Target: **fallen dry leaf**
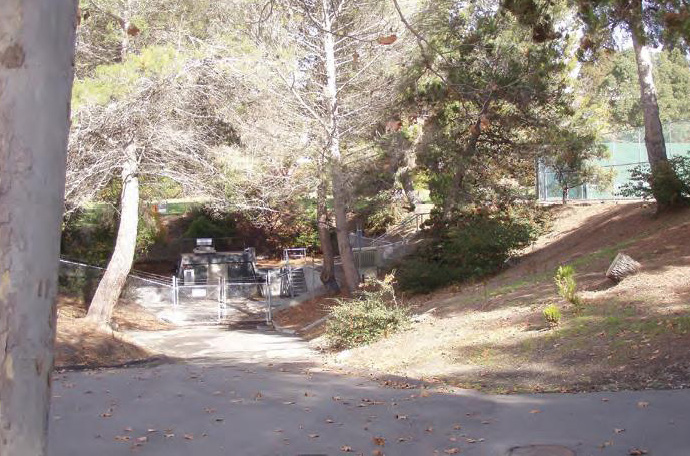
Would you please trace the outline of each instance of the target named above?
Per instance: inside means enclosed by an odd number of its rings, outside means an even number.
[[[480,443],[485,441],[485,439],[483,438],[478,439],[470,438],[466,438],[466,442],[469,443]]]
[[[390,45],[396,42],[397,40],[397,35],[393,34],[392,35],[386,36],[382,36],[378,38],[377,37],[377,42],[381,45]]]
[[[319,434],[309,434],[309,438],[314,439],[319,437]]]
[[[130,436],[122,435],[117,435],[115,438],[116,441],[128,441],[131,439]]]
[[[138,442],[143,443],[148,441],[148,437],[144,436],[140,437],[139,437],[135,440]]]
[[[624,428],[616,428],[615,430],[614,428],[614,433],[619,434],[626,431],[625,430]]]
[[[643,401],[639,401],[637,404],[638,407],[641,408],[647,408],[649,406],[649,402]]]
[[[528,413],[535,414],[542,413],[542,411],[538,409],[533,409],[535,410],[532,410]]]
[[[454,448],[449,448],[445,450],[444,451],[445,454],[456,454],[460,453],[460,449],[456,447],[452,447]]]
[[[352,447],[345,445],[344,445],[340,447],[340,450],[343,452],[353,452]]]
[[[194,435],[192,434],[184,434],[184,439],[189,440],[194,440]]]
[[[373,455],[371,456],[384,456],[384,454],[381,450],[377,449],[375,450],[373,450],[371,454]]]
[[[375,445],[380,446],[385,446],[386,441],[385,438],[379,437],[374,437],[372,440]]]
[[[629,451],[629,455],[632,456],[640,456],[648,454],[648,452],[646,449],[642,449],[634,448]]]

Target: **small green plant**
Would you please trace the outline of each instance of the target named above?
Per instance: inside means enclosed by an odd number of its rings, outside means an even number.
[[[578,295],[577,297],[577,283],[575,277],[575,268],[571,266],[568,265],[564,266],[559,266],[556,272],[554,279],[557,286],[559,295],[575,306],[576,311],[581,311],[584,303]]]
[[[550,327],[558,326],[561,320],[562,315],[558,307],[554,304],[549,304],[543,311],[543,315],[546,322]]]
[[[559,266],[554,277],[558,290],[559,295],[570,302],[572,302],[575,296],[577,285],[576,281],[574,277],[575,273],[574,267],[570,266]]]
[[[356,297],[352,299],[339,299],[337,305],[332,309],[331,318],[328,323],[326,337],[331,347],[336,348],[350,348],[371,343],[381,338],[389,335],[403,328],[409,324],[410,318],[408,311],[396,302],[393,286],[393,275],[389,275],[382,281],[376,280],[368,282],[363,291]]]

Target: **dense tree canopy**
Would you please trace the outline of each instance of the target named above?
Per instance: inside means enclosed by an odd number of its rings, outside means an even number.
[[[320,243],[328,259],[339,252],[330,250],[330,226],[335,225],[349,289],[357,283],[348,237],[355,220],[378,232],[419,203],[416,189],[429,190],[439,219],[451,220],[455,214],[481,205],[503,208],[532,198],[536,163],[543,162],[557,169],[563,191],[585,182],[607,181],[591,162],[605,153],[597,144],[603,132],[626,125],[650,125],[656,94],[653,84],[639,95],[640,70],[647,43],[685,45],[681,23],[647,5],[641,9],[623,2],[544,2],[536,0],[485,0],[465,4],[452,1],[312,0],[233,1],[85,0],[81,2],[73,121],[67,189],[68,208],[77,208],[118,192],[123,205],[129,168],[146,198],[192,195],[241,212],[257,224],[272,228],[290,220],[318,219]],[[681,50],[654,54],[660,120],[678,120],[685,114],[690,76]],[[618,29],[638,37],[635,52],[606,53]],[[334,283],[333,262],[327,260],[323,280]],[[577,58],[597,61],[582,64],[576,81]],[[665,151],[659,147],[656,155],[662,164]]]
[[[578,93],[583,99],[583,107],[598,117],[603,122],[602,127],[608,130],[623,130],[644,125],[634,52],[630,49],[615,53],[603,54],[596,63],[583,64],[578,83]],[[660,116],[663,123],[688,120],[690,111],[690,73],[687,59],[680,49],[670,51],[665,50],[654,55],[654,74],[657,87]]]

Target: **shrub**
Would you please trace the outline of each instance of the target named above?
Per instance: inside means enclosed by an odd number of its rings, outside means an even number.
[[[630,181],[622,186],[620,191],[620,195],[626,197],[634,197],[646,199],[653,198],[653,194],[652,183],[656,187],[655,189],[662,197],[670,195],[679,194],[681,198],[690,199],[690,156],[677,156],[668,160],[671,169],[661,167],[655,176],[652,172],[649,164],[638,165],[631,170],[630,177]]]
[[[556,326],[560,323],[561,319],[561,313],[558,307],[554,304],[549,304],[543,311],[543,315],[546,322],[549,326]]]
[[[336,348],[350,348],[371,343],[403,328],[409,323],[410,318],[407,310],[396,303],[393,288],[393,276],[389,274],[384,281],[375,281],[369,282],[366,288],[356,297],[352,299],[339,299],[337,305],[332,309],[331,316],[327,326],[326,337],[331,347]]]
[[[401,289],[417,293],[430,291],[460,281],[482,277],[500,270],[506,261],[514,252],[527,246],[540,234],[545,224],[544,211],[524,206],[496,211],[481,209],[458,213],[449,221],[435,220],[430,232],[431,240],[415,254],[405,259],[398,269],[398,279]]]
[[[236,224],[231,214],[218,211],[208,207],[195,208],[190,215],[194,218],[183,235],[186,238],[230,238],[235,236],[236,232]]]

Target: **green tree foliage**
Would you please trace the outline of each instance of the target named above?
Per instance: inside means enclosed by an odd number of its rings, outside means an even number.
[[[401,289],[415,293],[426,292],[455,283],[486,276],[499,270],[513,253],[529,245],[541,233],[546,221],[545,214],[536,208],[522,206],[503,210],[488,208],[472,210],[454,214],[452,219],[437,220],[429,234],[431,239],[420,250],[400,264],[397,274]]]
[[[519,196],[524,197],[523,189],[533,184],[535,159],[546,153],[543,139],[548,132],[561,127],[573,113],[571,97],[567,89],[569,81],[569,40],[550,40],[544,43],[533,43],[529,29],[519,24],[513,16],[497,12],[497,2],[487,1],[468,4],[460,8],[453,1],[431,3],[418,20],[419,33],[424,35],[421,56],[409,70],[403,93],[410,109],[403,122],[404,127],[423,137],[419,140],[419,165],[428,172],[432,200],[446,213],[477,202],[491,201],[504,203]]]
[[[601,189],[611,189],[616,170],[604,168],[598,165],[596,161],[608,157],[608,151],[605,146],[598,144],[594,133],[588,133],[571,125],[569,128],[555,129],[547,133],[544,139],[549,152],[543,160],[554,173],[555,181],[561,190],[563,205],[567,202],[569,190],[585,184],[592,184]]]
[[[583,26],[583,34],[578,51],[578,57],[583,61],[595,61],[604,50],[610,52],[616,49],[621,32],[631,39],[635,55],[640,92],[640,98],[645,128],[645,142],[653,177],[651,184],[657,203],[657,210],[662,211],[683,203],[681,183],[668,162],[653,72],[654,63],[649,49],[660,45],[688,47],[690,43],[690,12],[686,3],[673,1],[611,0],[593,2],[588,0],[570,0],[566,2],[554,2],[543,0],[512,0],[503,5],[523,23],[531,27],[534,31],[546,28],[555,32],[552,36],[545,37],[546,40],[554,40],[561,35],[557,30],[558,23],[551,13],[559,5],[569,5],[577,11],[577,16]]]
[[[644,122],[640,98],[640,92],[634,52],[629,49],[614,53],[603,53],[595,63],[586,63],[582,65],[577,84],[578,95],[582,100],[582,108],[590,111],[593,116],[597,116],[603,130],[613,132],[643,126]],[[657,97],[659,105],[661,119],[664,123],[687,120],[690,112],[690,72],[686,58],[680,49],[662,51],[654,55],[654,76],[658,93]]]

